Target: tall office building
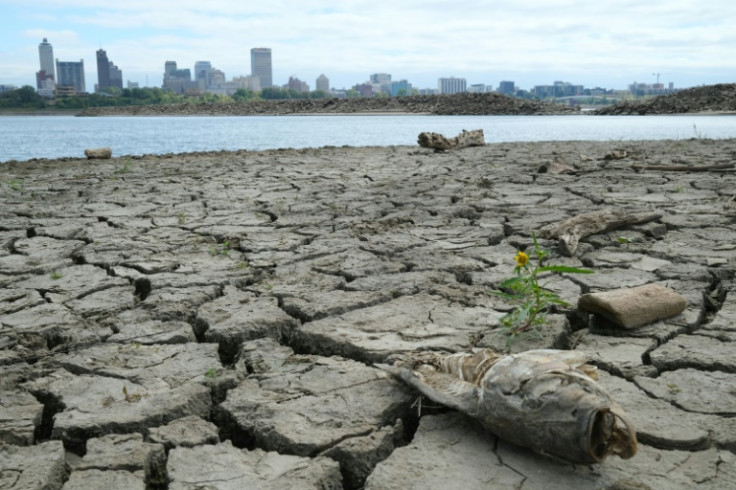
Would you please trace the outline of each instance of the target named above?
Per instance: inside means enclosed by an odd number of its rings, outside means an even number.
[[[109,60],[104,49],[99,49],[96,53],[98,78],[97,91],[104,91],[111,87],[123,88],[123,77],[122,72],[119,67]]]
[[[53,89],[53,86],[56,79],[52,44],[47,41],[47,38],[43,38],[43,42],[39,44],[39,50],[40,70],[37,74],[37,89]]]
[[[201,90],[203,91],[207,89],[212,83],[212,64],[208,61],[196,61],[194,67],[194,73],[195,79],[198,83]]]
[[[82,93],[86,92],[84,72],[84,65],[83,60],[76,62],[62,62],[57,60],[56,65],[58,76],[58,81],[57,86],[62,87],[74,87],[75,93]]]
[[[116,87],[122,89],[123,87],[123,77],[122,72],[117,65],[116,66],[111,60],[109,63],[109,69],[110,87]]]
[[[440,94],[453,94],[466,92],[467,83],[465,78],[457,78],[452,77],[448,78],[440,78],[438,81],[438,90]]]
[[[109,87],[110,87],[110,63],[106,53],[104,49],[99,49],[96,53],[97,66],[98,82],[97,87],[97,91],[103,91]]]
[[[327,77],[323,74],[321,74],[316,80],[316,90],[325,92],[329,92],[330,91],[329,82],[329,78]]]
[[[251,48],[251,75],[259,78],[261,89],[265,88],[269,88],[273,86],[272,77],[272,65],[271,48]]]

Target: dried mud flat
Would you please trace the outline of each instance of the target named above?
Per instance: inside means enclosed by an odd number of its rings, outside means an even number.
[[[510,143],[439,153],[412,147],[316,149],[126,157],[95,161],[71,160],[15,162],[2,165],[0,196],[0,489],[146,488],[177,489],[292,488],[405,489],[409,488],[640,489],[729,488],[736,479],[736,306],[733,281],[736,253],[736,179],[730,168],[736,157],[736,141],[691,139],[682,141]],[[420,401],[410,389],[372,365],[390,355],[416,349],[464,350],[472,346],[505,347],[497,322],[511,306],[489,292],[512,272],[516,248],[530,244],[532,231],[580,214],[605,209],[662,212],[657,221],[583,238],[575,257],[553,256],[556,263],[593,268],[595,275],[550,277],[549,286],[574,305],[581,294],[657,282],[687,297],[689,307],[678,316],[633,330],[618,331],[571,308],[552,315],[541,336],[517,341],[512,350],[548,347],[583,350],[601,370],[600,381],[635,421],[641,446],[633,460],[610,459],[596,466],[570,465],[499,440],[462,415]],[[553,160],[572,166],[572,174],[538,171]]]

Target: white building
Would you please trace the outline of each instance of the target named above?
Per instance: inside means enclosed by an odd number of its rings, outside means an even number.
[[[439,94],[451,94],[462,93],[467,91],[467,83],[465,78],[457,78],[451,77],[449,78],[439,78],[438,83],[438,88]]]
[[[326,93],[330,91],[329,82],[329,78],[327,77],[323,74],[321,74],[316,80],[316,90],[326,92]]]

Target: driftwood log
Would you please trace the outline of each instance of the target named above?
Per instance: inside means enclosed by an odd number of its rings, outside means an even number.
[[[464,130],[457,136],[452,138],[448,138],[439,133],[425,132],[419,134],[418,139],[418,143],[421,147],[434,149],[436,151],[442,151],[452,149],[458,149],[473,146],[481,146],[485,145],[483,129],[468,131]]]
[[[539,232],[540,238],[558,238],[561,252],[572,257],[577,249],[580,239],[593,234],[624,227],[629,225],[646,223],[661,218],[663,213],[649,211],[641,212],[633,212],[625,210],[612,210],[608,209],[579,215],[561,222],[544,227]]]
[[[392,366],[379,366],[397,376],[432,400],[462,412],[478,420],[494,434],[513,443],[577,463],[599,463],[612,454],[628,460],[637,450],[636,433],[632,423],[622,409],[596,381],[597,375],[596,367],[588,365],[584,354],[577,351],[549,350],[534,350],[512,355],[502,355],[487,349],[476,349],[467,353],[414,352],[405,355]]]
[[[627,329],[633,329],[653,322],[680,314],[687,307],[687,300],[675,291],[669,288],[653,283],[641,286],[594,293],[583,294],[578,301],[578,310],[591,312],[605,318],[615,325]]]
[[[84,152],[87,159],[110,159],[112,155],[112,150],[108,147],[103,147],[99,148],[86,149]]]

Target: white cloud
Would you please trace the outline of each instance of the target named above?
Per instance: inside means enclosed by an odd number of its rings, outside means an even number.
[[[186,67],[198,60],[210,60],[230,77],[249,72],[249,48],[259,46],[272,47],[276,82],[284,83],[291,73],[311,83],[318,74],[325,73],[338,85],[349,85],[365,80],[371,72],[389,72],[396,78],[406,78],[420,86],[434,86],[438,76],[464,76],[471,82],[490,82],[526,74],[540,84],[574,76],[582,78],[572,82],[605,85],[608,78],[623,76],[630,81],[657,71],[684,78],[690,73],[720,73],[736,78],[736,70],[729,61],[736,45],[730,22],[736,15],[736,3],[728,1],[673,0],[668,2],[552,0],[543,2],[505,2],[473,0],[462,2],[405,0],[401,2],[348,0],[342,2],[278,0],[263,2],[181,0],[177,2],[158,0],[101,3],[96,0],[45,0],[35,14],[22,15],[19,0],[8,2],[19,7],[13,10],[25,26],[24,40],[34,51],[41,37],[47,37],[67,59],[86,58],[89,68],[93,68],[94,51],[102,46],[125,73],[162,74],[164,61],[174,59]],[[22,61],[16,55],[0,64],[0,78],[10,71],[16,73]],[[37,56],[27,61],[30,74],[36,70]],[[79,49],[77,56],[65,55]]]

